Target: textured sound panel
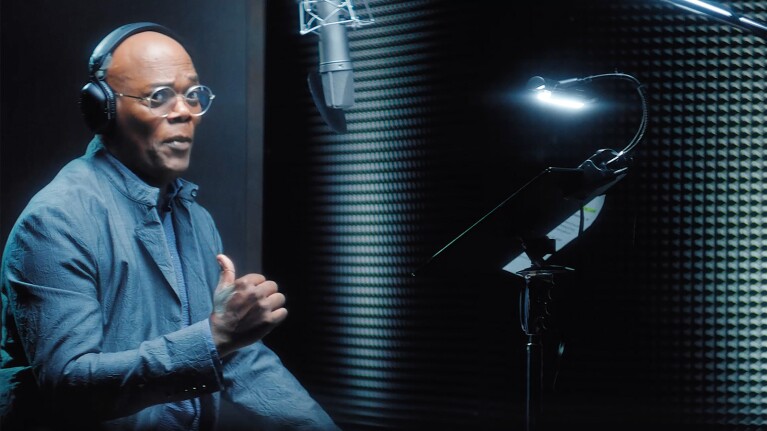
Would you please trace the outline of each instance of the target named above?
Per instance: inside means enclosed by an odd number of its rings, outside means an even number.
[[[602,425],[609,430],[672,424],[747,429],[766,425],[765,368],[765,212],[764,201],[765,41],[661,1],[539,2],[490,10],[453,1],[369,1],[376,24],[349,31],[356,92],[355,105],[347,111],[348,133],[336,134],[323,123],[307,90],[294,89],[317,64],[316,37],[269,33],[292,43],[269,53],[268,125],[291,119],[295,128],[267,128],[265,268],[280,279],[291,309],[284,337],[270,340],[303,381],[346,430],[389,429],[521,429],[524,346],[516,309],[519,280],[487,277],[411,277],[409,271],[547,164],[573,166],[601,148],[621,149],[636,131],[639,109],[632,89],[616,85],[602,98],[614,101],[588,119],[548,117],[510,100],[506,92],[523,87],[528,76],[546,74],[559,79],[616,71],[633,74],[646,86],[651,122],[626,180],[608,194],[606,209],[590,232],[560,255],[560,263],[575,267],[575,274],[557,284],[554,301],[561,318],[547,340],[542,426]],[[749,16],[766,17],[767,1],[727,3]],[[271,18],[295,19],[295,12],[271,8]],[[298,53],[291,67],[282,68],[286,52]]]
[[[311,126],[310,171],[309,247],[312,290],[305,296],[312,304],[313,323],[317,329],[313,340],[324,363],[311,364],[323,397],[342,423],[359,425],[397,426],[408,423],[442,422],[441,415],[459,416],[472,408],[459,401],[474,398],[466,393],[472,389],[471,373],[459,370],[454,361],[466,361],[467,351],[459,351],[449,342],[466,329],[458,322],[446,325],[439,309],[451,306],[450,293],[440,300],[423,288],[408,275],[426,255],[420,252],[427,218],[436,211],[431,202],[428,164],[438,162],[428,150],[442,133],[437,114],[448,98],[434,90],[441,62],[438,29],[443,25],[427,1],[371,2],[375,25],[348,32],[355,70],[355,106],[346,113],[348,133],[340,135],[330,132],[323,122]],[[436,323],[437,331],[428,327],[430,322]],[[308,57],[316,60],[316,51]]]
[[[760,429],[752,427],[767,425],[767,399],[764,395],[765,363],[765,267],[764,204],[765,40],[662,2],[633,2],[616,6],[592,32],[595,39],[610,40],[610,55],[621,62],[622,68],[633,70],[648,85],[653,119],[647,141],[640,150],[637,189],[637,256],[630,266],[639,279],[630,294],[642,299],[643,338],[637,341],[652,352],[653,379],[658,385],[657,396],[666,410],[663,421],[735,429]],[[752,18],[764,19],[766,2],[725,2],[729,6]]]

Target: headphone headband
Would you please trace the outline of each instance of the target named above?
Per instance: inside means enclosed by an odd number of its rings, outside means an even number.
[[[152,31],[164,34],[180,42],[179,37],[168,28],[158,24],[150,22],[139,22],[128,24],[121,26],[111,32],[101,40],[94,50],[89,60],[88,70],[90,78],[95,78],[98,71],[103,65],[105,60],[124,40],[133,35],[141,32]]]

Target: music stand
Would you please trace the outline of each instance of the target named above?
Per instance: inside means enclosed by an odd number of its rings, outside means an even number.
[[[583,230],[583,206],[604,193],[628,174],[627,159],[611,150],[600,150],[577,168],[550,167],[545,169],[439,250],[420,267],[412,272],[413,276],[447,273],[495,273],[524,252],[531,262],[531,266],[515,273],[526,281],[521,294],[520,324],[527,337],[526,350],[525,431],[534,430],[541,403],[542,367],[541,340],[550,312],[547,305],[554,282],[554,275],[573,270],[567,267],[545,264],[545,257],[555,253],[555,245],[549,234],[575,213],[581,212],[580,234]]]

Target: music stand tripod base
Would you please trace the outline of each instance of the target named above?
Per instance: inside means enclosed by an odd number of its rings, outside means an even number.
[[[535,429],[538,415],[541,410],[541,404],[543,380],[542,365],[542,334],[547,328],[547,319],[550,315],[548,304],[554,284],[554,275],[573,271],[572,268],[554,265],[542,266],[536,265],[516,273],[524,278],[524,287],[520,293],[520,321],[522,329],[526,335],[526,369],[525,392],[525,431],[531,431]]]

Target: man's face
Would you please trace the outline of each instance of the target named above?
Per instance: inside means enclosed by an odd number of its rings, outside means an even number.
[[[172,107],[166,118],[151,111],[146,101],[125,97],[117,97],[117,108],[116,127],[113,134],[106,136],[107,146],[118,159],[145,181],[153,186],[162,187],[182,174],[188,168],[195,129],[200,120],[200,116],[192,116],[189,107],[181,96],[171,101]],[[179,95],[183,95],[188,88],[200,82],[191,59],[183,47],[173,39],[157,32],[142,32],[129,37],[114,51],[112,61],[107,70],[107,82],[116,93],[142,97],[148,96],[158,87],[165,86],[173,88]]]

